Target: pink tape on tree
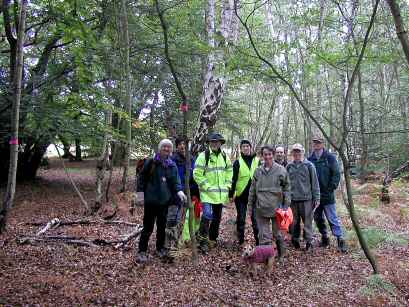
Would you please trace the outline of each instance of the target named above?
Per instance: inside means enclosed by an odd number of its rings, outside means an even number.
[[[189,108],[188,104],[186,104],[182,103],[180,106],[180,110],[183,112],[187,112]]]
[[[18,145],[19,143],[17,138],[11,138],[9,142],[10,145]]]

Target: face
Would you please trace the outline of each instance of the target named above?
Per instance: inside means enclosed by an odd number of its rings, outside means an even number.
[[[284,160],[285,155],[284,150],[284,148],[282,147],[277,147],[276,149],[275,158],[280,161]]]
[[[184,143],[183,141],[179,143],[177,147],[177,152],[184,154],[185,152],[186,145],[185,147],[185,141]]]
[[[242,145],[241,146],[241,152],[245,155],[247,156],[250,155],[251,151],[251,146],[248,144],[244,144]]]
[[[292,150],[292,156],[294,161],[302,161],[304,158],[304,154],[301,150],[295,149],[297,150]]]
[[[267,165],[272,165],[274,155],[273,152],[265,148],[262,153],[263,159]]]
[[[319,151],[324,148],[324,143],[319,141],[313,141],[313,147],[314,151]]]
[[[254,248],[252,246],[248,245],[246,245],[243,250],[242,257],[245,258],[250,257],[254,252]]]
[[[170,156],[172,152],[172,146],[168,144],[166,144],[162,146],[160,151],[160,155],[163,157],[168,156]]]
[[[217,151],[219,150],[221,146],[221,142],[219,141],[211,141],[210,140],[209,145],[212,151]]]

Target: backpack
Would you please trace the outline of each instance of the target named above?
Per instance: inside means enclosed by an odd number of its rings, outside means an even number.
[[[208,168],[208,166],[210,158],[210,151],[211,150],[207,149],[205,151],[205,166],[204,170],[203,175],[205,175]],[[225,168],[227,168],[227,159],[226,154],[225,152],[221,150],[221,153],[225,163]]]

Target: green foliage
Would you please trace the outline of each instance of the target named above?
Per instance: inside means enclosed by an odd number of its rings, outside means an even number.
[[[360,293],[365,296],[371,297],[373,296],[386,294],[391,296],[395,296],[397,291],[396,287],[390,282],[384,279],[381,275],[377,274],[375,274],[370,276],[367,280],[367,282],[366,286],[365,286],[360,289]]]

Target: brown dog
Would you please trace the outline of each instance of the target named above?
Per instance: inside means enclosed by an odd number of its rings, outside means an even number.
[[[258,264],[265,263],[265,269],[266,273],[270,274],[273,270],[274,258],[276,254],[276,250],[274,246],[270,245],[264,245],[253,247],[248,245],[243,248],[242,258],[247,265],[248,263],[248,274],[252,273],[253,275],[257,275],[256,266]]]

